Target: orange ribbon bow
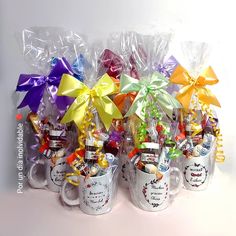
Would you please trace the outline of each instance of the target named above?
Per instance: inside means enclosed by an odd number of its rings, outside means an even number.
[[[129,92],[131,93],[124,94],[120,93],[115,96],[113,100],[113,101],[120,111],[122,112],[125,106],[125,104],[128,100],[129,98],[131,105],[135,99],[135,98],[137,94],[136,92]]]
[[[195,94],[199,100],[200,101],[204,104],[208,104],[207,105],[211,104],[220,107],[220,104],[216,97],[209,89],[204,86],[209,85],[213,85],[217,83],[218,83],[218,79],[213,70],[210,66],[200,74],[197,79],[196,79],[189,75],[189,73],[181,66],[179,64],[173,73],[170,78],[170,82],[177,84],[183,85],[176,97],[185,109],[189,108],[192,97]]]

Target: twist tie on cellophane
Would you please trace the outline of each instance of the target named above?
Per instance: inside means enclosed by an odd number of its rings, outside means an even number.
[[[93,118],[92,108],[96,108],[101,120],[108,131],[113,119],[121,119],[122,115],[119,110],[116,106],[108,96],[109,95],[117,92],[117,88],[113,81],[108,74],[104,74],[98,81],[92,89],[89,88],[84,84],[72,76],[64,74],[61,81],[58,91],[58,95],[74,97],[75,100],[68,110],[60,122],[67,123],[73,121],[75,122],[81,133],[79,137],[79,148],[75,152],[77,159],[73,161],[71,166],[75,173],[69,173],[67,176],[67,181],[76,186],[80,183],[72,181],[69,177],[75,175],[81,175],[80,171],[76,167],[76,165],[81,163],[84,158],[77,154],[80,151],[85,149],[85,140],[88,134],[88,130],[91,125],[92,130],[91,133],[95,140],[95,144],[98,148],[96,152],[98,156],[98,163],[100,167],[104,168],[108,167],[108,162],[103,158],[105,157],[103,153],[101,153],[101,148],[98,144],[98,136],[96,133],[96,124],[92,122]]]
[[[200,105],[202,110],[206,112],[209,118],[213,125],[213,129],[215,133],[216,137],[216,153],[215,158],[217,162],[224,162],[225,158],[223,150],[222,139],[222,135],[219,128],[216,123],[214,119],[213,113],[210,107],[210,104],[220,107],[220,103],[216,97],[209,89],[204,86],[209,85],[213,85],[218,83],[218,79],[212,68],[210,66],[203,71],[197,78],[193,78],[188,72],[187,70],[180,65],[178,65],[176,69],[173,73],[170,78],[170,82],[181,85],[183,85],[176,97],[181,104],[182,104],[184,109],[189,109],[193,96],[197,96],[196,97]]]

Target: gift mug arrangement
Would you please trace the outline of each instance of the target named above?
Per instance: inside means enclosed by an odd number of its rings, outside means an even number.
[[[25,123],[26,169],[29,185],[33,188],[45,188],[51,191],[58,192],[63,203],[70,206],[79,206],[80,210],[87,214],[95,215],[107,213],[111,210],[114,203],[119,179],[121,186],[129,188],[132,201],[135,206],[147,211],[157,211],[165,209],[183,187],[188,190],[203,190],[207,188],[214,171],[215,161],[223,162],[222,137],[217,117],[211,105],[220,106],[219,102],[208,86],[216,84],[218,80],[212,68],[206,66],[207,44],[189,42],[184,44],[183,53],[188,56],[187,70],[172,56],[164,61],[170,40],[170,34],[141,35],[134,32],[121,33],[107,43],[112,46],[113,50],[90,47],[84,39],[71,31],[36,29],[31,29],[31,34],[25,37],[29,30],[23,32],[24,39],[25,57],[35,58],[30,63],[38,72],[34,74],[21,74],[18,81],[16,91],[26,93],[18,108],[24,108],[28,113]],[[36,58],[34,52],[40,46],[41,50]],[[61,45],[56,39],[59,35],[61,39]],[[37,41],[38,37],[42,37],[43,41]],[[42,42],[46,45],[37,45]]]

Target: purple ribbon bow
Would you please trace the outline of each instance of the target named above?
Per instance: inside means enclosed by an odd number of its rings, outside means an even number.
[[[179,63],[178,62],[175,58],[176,57],[172,56],[168,58],[163,64],[159,64],[157,67],[157,71],[164,75],[165,77],[169,78]]]
[[[170,78],[170,77],[179,63],[174,56],[170,56],[163,64],[159,64],[157,67],[157,71],[164,75],[166,78]],[[180,89],[179,88],[178,85],[174,84],[169,84],[167,88],[167,92],[171,94],[172,94]]]
[[[65,58],[58,58],[56,65],[52,69],[48,76],[33,74],[21,74],[19,78],[16,90],[21,92],[26,91],[27,93],[21,103],[17,108],[22,108],[28,105],[31,110],[35,113],[37,112],[46,87],[47,86],[49,94],[50,94],[53,100],[56,104],[59,110],[64,111],[68,105],[72,104],[72,99],[65,96],[57,96],[56,94],[60,83],[61,77],[64,73],[73,75],[72,69],[69,64]]]

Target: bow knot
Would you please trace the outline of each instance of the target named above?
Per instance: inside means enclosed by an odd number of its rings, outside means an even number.
[[[198,83],[198,79],[195,79],[191,77],[189,77],[189,83],[193,86],[194,86]]]
[[[66,109],[67,105],[71,103],[71,99],[61,98],[59,99],[56,95],[57,90],[63,73],[73,74],[69,64],[65,58],[58,58],[56,64],[51,71],[48,76],[43,75],[31,74],[21,74],[19,78],[17,86],[16,91],[23,91],[27,92],[24,98],[21,103],[17,108],[21,108],[28,105],[31,110],[35,113],[37,112],[42,98],[44,93],[46,85],[49,93],[53,100],[56,104],[59,109],[64,111]]]
[[[138,92],[138,93],[129,110],[125,116],[129,116],[135,113],[137,115],[143,120],[145,120],[145,116],[147,104],[147,96],[150,96],[169,117],[172,117],[172,113],[174,108],[178,108],[181,106],[176,99],[172,97],[168,92],[167,94],[166,89],[168,82],[166,78],[158,72],[154,72],[150,77],[141,79],[140,81],[131,77],[127,75],[122,75],[121,78],[121,86],[120,84],[121,93]]]
[[[91,89],[89,93],[91,98],[93,99],[95,96],[98,96],[96,91],[94,90],[96,89]]]
[[[148,95],[151,91],[152,92],[153,89],[149,84],[146,88],[146,92]]]
[[[116,86],[113,81],[108,74],[104,74],[98,81],[92,89],[88,88],[85,84],[81,82],[72,76],[65,73],[62,77],[60,85],[58,89],[57,95],[61,96],[65,96],[74,97],[75,100],[70,107],[62,119],[61,123],[67,123],[73,120],[80,129],[80,125],[85,117],[86,110],[90,104],[97,109],[99,115],[104,125],[107,130],[109,129],[113,119],[121,119],[122,117],[121,113],[112,101],[107,95],[112,94],[117,91]]]
[[[179,65],[176,68],[172,75],[171,74],[170,80],[172,83],[177,84],[183,85],[176,97],[181,104],[182,104],[185,109],[188,109],[193,95],[196,95],[199,100],[205,104],[212,104],[220,107],[220,103],[219,102],[215,96],[209,89],[204,86],[208,85],[212,85],[218,83],[218,80],[212,68],[210,67],[209,67],[199,75],[196,79],[191,76],[190,75],[183,67]]]

